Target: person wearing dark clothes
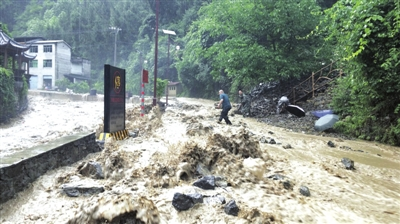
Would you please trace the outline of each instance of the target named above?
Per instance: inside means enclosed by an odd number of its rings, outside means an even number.
[[[278,102],[277,109],[277,114],[280,114],[284,108],[285,109],[289,104],[290,106],[289,100],[286,96],[282,96]]]
[[[247,95],[243,93],[241,89],[239,89],[239,98],[238,96],[239,102],[238,113],[242,114],[244,118],[245,117],[249,117],[250,115],[251,102],[251,98]]]
[[[226,124],[231,125],[233,125],[232,124],[228,117],[228,113],[231,108],[231,104],[229,100],[229,98],[227,94],[225,94],[223,90],[219,90],[219,92],[220,100],[218,104],[218,108],[221,108],[221,104],[222,105],[222,109],[220,117],[218,122],[219,124],[222,120],[223,119],[225,120]]]

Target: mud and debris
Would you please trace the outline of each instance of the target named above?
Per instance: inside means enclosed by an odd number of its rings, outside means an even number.
[[[0,222],[5,223],[196,223],[324,223],[328,222],[345,223],[392,223],[398,221],[400,170],[400,155],[396,152],[398,148],[358,141],[353,141],[332,136],[307,135],[279,127],[269,125],[256,118],[244,118],[238,115],[232,117],[232,126],[216,123],[219,113],[213,106],[213,101],[177,98],[169,100],[170,104],[165,110],[154,107],[147,110],[147,114],[141,118],[139,105],[131,105],[127,108],[126,128],[135,135],[120,141],[109,138],[105,141],[103,150],[88,156],[80,162],[49,172],[38,179],[26,191],[19,193],[16,198],[0,205]],[[90,196],[73,191],[73,198],[61,193],[64,186],[83,186],[102,187],[100,191],[91,192]],[[357,162],[357,172],[347,171],[340,162],[346,156]],[[273,116],[284,121],[299,119],[284,114]],[[203,179],[207,182],[206,188],[193,184]],[[98,135],[103,132],[101,124],[93,128]],[[358,148],[372,153],[357,153]],[[327,141],[332,142],[336,147],[330,148]],[[344,146],[355,150],[343,150]],[[385,203],[390,199],[393,203]],[[101,120],[101,115],[95,121]]]

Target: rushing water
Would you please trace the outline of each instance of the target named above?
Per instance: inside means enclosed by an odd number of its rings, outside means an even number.
[[[52,171],[39,178],[28,190],[19,194],[17,198],[0,205],[0,223],[65,223],[80,212],[82,204],[93,205],[100,202],[99,198],[109,197],[127,192],[146,197],[153,202],[163,223],[250,223],[255,220],[257,215],[250,217],[242,212],[238,218],[224,214],[222,205],[197,205],[188,211],[178,212],[172,207],[171,202],[174,192],[190,193],[194,191],[209,195],[222,194],[227,200],[235,199],[240,209],[249,213],[256,208],[260,213],[255,214],[269,214],[276,223],[400,223],[400,157],[399,148],[372,142],[345,140],[334,138],[300,134],[260,123],[253,118],[232,117],[233,126],[215,124],[219,111],[214,109],[212,101],[197,99],[178,98],[178,101],[170,99],[171,103],[181,102],[199,106],[183,109],[179,107],[169,107],[161,119],[163,124],[160,128],[149,122],[130,121],[128,126],[133,127],[138,122],[149,132],[138,138],[121,141],[116,149],[123,153],[119,156],[128,163],[118,176],[114,174],[98,182],[107,186],[112,193],[90,197],[70,198],[60,193],[59,186],[55,181],[65,174],[74,174],[79,163]],[[196,189],[191,185],[192,181],[183,181],[163,188],[159,187],[151,188],[151,183],[159,180],[145,175],[158,162],[162,164],[163,159],[173,161],[171,152],[178,151],[182,144],[189,141],[197,142],[200,147],[206,148],[212,145],[207,132],[188,136],[187,131],[188,124],[198,123],[205,127],[213,127],[211,132],[234,138],[244,127],[253,134],[255,139],[263,137],[268,139],[273,138],[278,144],[260,143],[260,150],[269,156],[269,161],[255,160],[247,160],[248,164],[242,166],[240,157],[224,165],[223,170],[238,170],[223,174],[227,177],[249,176],[248,180],[241,181],[231,187],[209,191]],[[21,147],[29,144],[29,140],[34,135],[50,140],[48,133],[59,129],[64,133],[69,133],[70,129],[95,129],[101,119],[102,102],[89,102],[91,110],[87,108],[88,102],[64,102],[54,101],[50,104],[56,108],[75,108],[79,115],[70,112],[52,118],[52,113],[46,113],[45,121],[37,122],[44,116],[42,113],[48,102],[39,98],[33,98],[33,106],[24,119],[17,120],[12,126],[3,126],[0,135],[14,140],[7,140],[7,150],[13,152],[11,146]],[[292,188],[288,190],[284,189],[279,181],[267,178],[274,174],[280,174],[288,178],[292,184]],[[354,161],[355,170],[346,170],[340,161],[345,157]],[[102,159],[108,157],[101,152],[88,156],[85,161]],[[300,186],[306,186],[310,189],[311,197],[302,196],[299,192]],[[28,134],[19,130],[32,130],[42,123],[40,131]],[[137,178],[132,174],[141,169],[143,173]],[[334,142],[335,147],[328,146],[328,141]],[[50,121],[62,120],[62,125]],[[80,176],[75,174],[75,179],[85,180]],[[158,152],[163,156],[152,159]],[[42,144],[38,141],[33,144]],[[1,153],[6,153],[2,148]]]

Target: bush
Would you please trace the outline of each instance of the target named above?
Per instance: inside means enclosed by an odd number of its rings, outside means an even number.
[[[17,97],[14,91],[14,76],[11,70],[3,68],[0,67],[0,122],[2,122],[6,121],[13,116],[14,116],[16,108],[17,102]]]
[[[89,93],[90,89],[90,88],[87,82],[80,82],[76,83],[72,83],[67,87],[73,90],[75,94],[76,93]]]
[[[96,82],[93,87],[93,88],[97,90],[97,93],[102,94],[104,94],[104,81],[96,81]]]
[[[59,90],[64,91],[67,89],[65,88],[71,88],[69,87],[72,83],[66,78],[64,78],[60,80],[56,80],[55,84],[58,88]]]
[[[164,80],[159,78],[157,78],[157,85],[156,96],[158,100],[164,95],[166,86],[167,86],[168,82],[168,80]],[[154,90],[153,91],[154,93]]]

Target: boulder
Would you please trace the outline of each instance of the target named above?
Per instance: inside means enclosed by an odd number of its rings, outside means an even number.
[[[311,196],[310,192],[308,188],[309,187],[303,186],[301,186],[299,190],[301,194],[307,197]]]
[[[189,209],[194,206],[195,203],[194,202],[192,197],[191,196],[179,193],[175,193],[173,197],[172,203],[173,207],[179,211],[184,211]]]
[[[65,184],[61,186],[62,189],[65,194],[67,194],[67,196],[71,197],[88,196],[104,192],[104,187],[102,186],[92,186],[87,184],[83,184],[77,183],[79,184],[75,184],[71,183],[73,184]]]
[[[100,164],[96,162],[90,161],[91,162],[81,164],[78,168],[78,172],[82,175],[88,177],[90,177],[94,179],[104,179],[104,176],[101,165]]]
[[[355,169],[354,165],[354,161],[348,158],[342,158],[341,162],[345,165],[345,168],[349,170],[353,170]]]
[[[237,206],[235,201],[233,200],[230,201],[226,204],[224,208],[224,212],[229,215],[236,216],[237,216],[239,211],[239,207]]]
[[[193,185],[202,189],[209,190],[209,189],[214,190],[216,185],[215,184],[215,177],[213,176],[205,176],[193,183]]]

